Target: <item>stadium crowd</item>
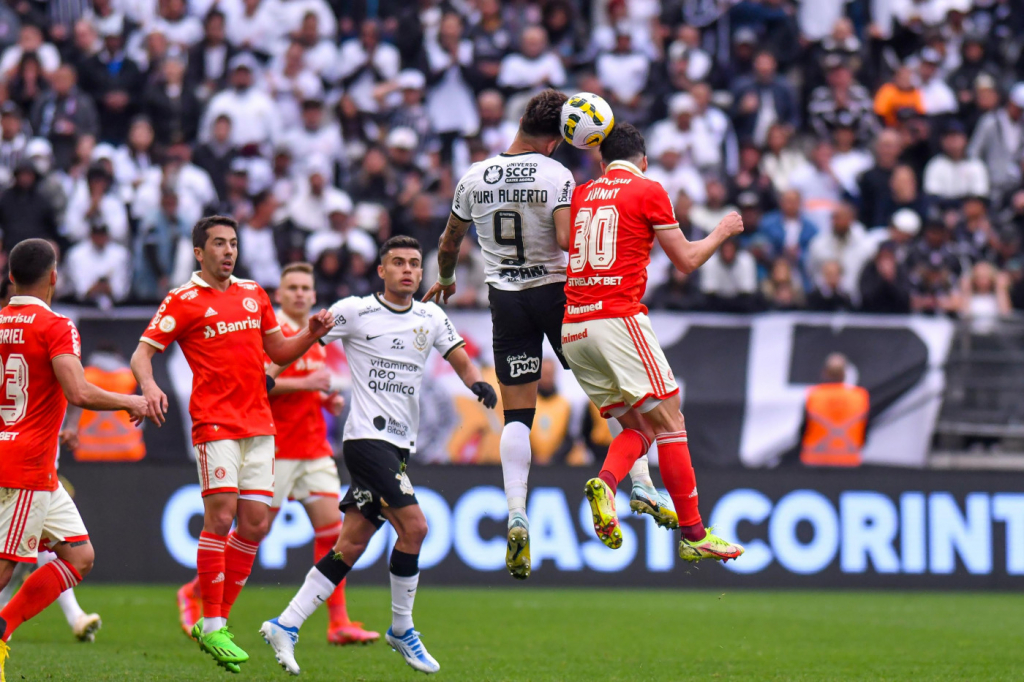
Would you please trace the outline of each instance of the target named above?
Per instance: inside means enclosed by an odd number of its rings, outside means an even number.
[[[649,270],[648,304],[654,309],[743,311],[804,309],[934,313],[968,317],[981,327],[1024,306],[1024,183],[1024,51],[1024,5],[1008,0],[411,0],[3,0],[0,4],[0,260],[19,240],[38,235],[55,241],[63,255],[62,299],[105,306],[158,300],[194,268],[188,229],[206,211],[230,214],[240,221],[240,272],[273,290],[283,264],[300,259],[315,263],[321,302],[374,290],[376,246],[392,234],[413,235],[431,250],[444,227],[454,184],[469,165],[507,148],[527,97],[544,87],[595,92],[646,133],[651,176],[666,185],[686,233],[698,238],[730,210],[741,210],[747,230],[689,278],[656,253]],[[487,302],[481,257],[473,240],[464,241],[456,305],[474,307]],[[583,181],[600,173],[597,155],[562,146],[555,155]],[[437,276],[429,254],[425,282]]]

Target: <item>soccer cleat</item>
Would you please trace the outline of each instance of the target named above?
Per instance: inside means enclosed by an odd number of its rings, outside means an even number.
[[[370,644],[378,640],[380,636],[378,632],[369,631],[362,628],[362,623],[358,622],[351,622],[343,624],[329,624],[327,635],[327,643],[341,646],[351,644]]]
[[[440,667],[436,660],[427,652],[420,639],[420,633],[411,628],[405,634],[398,638],[390,627],[386,633],[386,639],[393,649],[403,655],[408,665],[418,671],[430,674],[438,672]]]
[[[679,557],[686,561],[695,562],[707,559],[720,560],[724,562],[730,559],[735,559],[742,555],[745,550],[740,544],[730,543],[712,533],[710,527],[702,540],[692,542],[682,538],[679,547]]]
[[[191,632],[195,623],[201,619],[202,615],[202,605],[199,593],[198,578],[184,585],[177,591],[177,600],[179,611],[180,623],[184,632],[187,636],[192,637]]]
[[[528,524],[524,516],[516,515],[510,521],[507,538],[506,561],[506,566],[512,577],[521,580],[529,578],[531,574],[531,560]]]
[[[201,617],[193,627],[188,636],[197,642],[202,650],[208,653],[206,649],[203,645],[203,620]],[[226,661],[221,661],[214,658],[218,665],[227,671],[236,674],[241,672],[241,668],[237,663]]]
[[[613,549],[618,549],[622,543],[622,534],[618,522],[614,499],[614,493],[606,483],[597,477],[586,482],[585,492],[590,504],[595,532],[600,540],[607,546]]]
[[[671,509],[666,500],[653,489],[649,489],[642,486],[635,485],[632,489],[630,499],[630,509],[637,514],[646,514],[652,516],[659,527],[670,529],[678,529],[678,518],[676,512]]]
[[[266,643],[271,646],[274,651],[276,660],[284,670],[293,675],[300,675],[300,669],[294,657],[294,649],[299,639],[298,628],[282,626],[276,617],[263,623],[259,631]]]
[[[10,654],[10,650],[7,642],[0,640],[0,682],[5,682],[5,668],[6,662]]]
[[[82,642],[95,642],[95,634],[102,626],[102,621],[98,614],[92,614],[83,614],[78,617],[73,627],[73,632],[76,638]]]

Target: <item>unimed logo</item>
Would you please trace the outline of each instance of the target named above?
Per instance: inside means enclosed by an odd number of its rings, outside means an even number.
[[[735,574],[757,574],[776,564],[792,574],[813,575],[835,566],[844,574],[951,574],[957,570],[957,558],[969,574],[983,575],[1004,570],[993,565],[995,555],[1004,555],[1007,575],[1024,575],[1024,494],[971,492],[960,503],[950,492],[904,492],[895,497],[871,490],[842,491],[835,502],[816,490],[793,490],[775,501],[756,489],[734,489],[718,498],[708,518],[722,536],[736,539],[746,546],[746,555],[723,566]],[[622,523],[623,543],[619,550],[608,549],[594,535],[588,503],[558,487],[538,487],[530,490],[529,509],[533,570],[568,572],[588,570],[611,574],[625,569],[668,572],[676,565],[677,534],[658,528],[650,517]],[[427,569],[455,559],[476,572],[504,571],[506,504],[503,490],[494,486],[477,486],[464,491],[452,504],[435,490],[417,485],[416,494],[431,528],[421,551],[420,566]],[[161,530],[169,554],[183,566],[194,568],[199,538],[189,531],[190,520],[204,512],[198,484],[180,487],[165,503]],[[310,544],[314,532],[299,502],[287,502],[261,546],[258,560],[263,569],[285,569],[288,550]],[[396,540],[393,529],[388,525],[373,539],[355,569],[364,569],[384,557]],[[621,490],[616,497],[617,509],[628,510],[628,498]],[[1006,543],[1004,552],[994,552],[994,534]],[[1005,524],[1005,533],[993,534],[996,524]]]

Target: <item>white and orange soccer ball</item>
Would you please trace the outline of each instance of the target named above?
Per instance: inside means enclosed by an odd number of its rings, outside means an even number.
[[[577,148],[587,149],[599,146],[614,127],[614,114],[610,105],[600,96],[587,92],[580,92],[573,95],[563,104],[561,112],[561,129],[563,137],[568,143]]]

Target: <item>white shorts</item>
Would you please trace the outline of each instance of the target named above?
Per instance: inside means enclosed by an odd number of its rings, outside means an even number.
[[[672,372],[646,315],[638,314],[632,317],[602,319],[562,324],[562,343],[563,353],[578,382],[605,418],[621,416],[631,408],[647,413],[661,402],[679,391]]]
[[[197,466],[203,496],[218,493],[236,493],[242,498],[271,504],[274,493],[274,481],[275,451],[274,436],[266,435],[233,440],[224,440],[201,443],[194,446]]]
[[[281,507],[285,500],[294,500],[302,502],[311,497],[319,496],[339,498],[341,485],[336,463],[332,456],[313,459],[277,459],[275,465],[275,480],[274,495],[271,507],[276,510]]]
[[[55,491],[34,491],[0,487],[0,558],[18,562],[35,563],[39,551],[61,542],[76,542],[90,539],[77,507],[61,483]]]

